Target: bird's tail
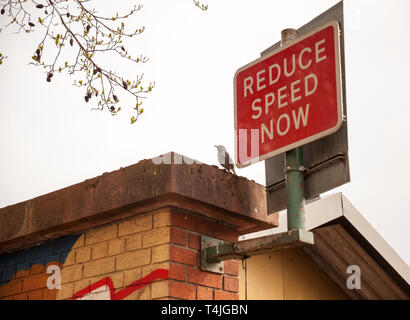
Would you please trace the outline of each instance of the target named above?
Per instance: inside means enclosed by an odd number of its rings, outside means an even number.
[[[231,168],[234,174],[236,175],[235,168],[233,164],[232,167],[233,168]]]

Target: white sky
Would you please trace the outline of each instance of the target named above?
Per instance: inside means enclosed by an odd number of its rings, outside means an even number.
[[[233,77],[236,70],[259,57],[260,52],[279,40],[281,30],[289,27],[298,28],[338,2],[337,0],[235,1],[208,1],[209,9],[205,12],[195,8],[191,0],[148,0],[138,2],[144,5],[134,22],[146,26],[145,32],[128,43],[131,53],[148,55],[151,61],[141,69],[138,65],[116,65],[112,68],[135,74],[145,71],[145,79],[156,81],[156,87],[144,105],[144,113],[135,125],[129,125],[130,112],[123,108],[123,113],[113,118],[108,112],[90,111],[91,105],[85,103],[82,90],[72,86],[73,78],[57,74],[51,83],[46,82],[44,71],[28,64],[42,34],[13,34],[11,30],[4,30],[0,35],[0,50],[9,57],[0,68],[0,207],[23,201],[138,162],[170,151],[174,151],[208,164],[217,164],[215,144],[224,144],[230,153],[234,155]],[[347,100],[351,179],[349,184],[331,191],[342,191],[351,202],[409,265],[410,259],[409,243],[410,208],[407,202],[410,195],[410,171],[406,163],[410,155],[410,103],[407,95],[410,85],[410,37],[408,37],[410,4],[409,0],[375,1],[345,1],[346,21],[345,25]],[[241,170],[237,169],[238,174],[265,185],[264,162]],[[100,0],[94,2],[94,7],[121,12],[117,2]],[[126,12],[134,3],[130,1],[120,1]],[[1,25],[5,24],[5,16],[0,16]]]

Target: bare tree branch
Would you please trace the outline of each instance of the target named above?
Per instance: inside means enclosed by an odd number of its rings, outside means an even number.
[[[132,117],[130,119],[131,123],[135,123],[144,110],[141,108],[142,100],[156,87],[154,82],[144,83],[144,73],[139,74],[133,79],[129,79],[119,74],[109,66],[99,63],[98,57],[104,54],[111,53],[121,58],[137,63],[148,63],[149,58],[141,54],[135,57],[130,54],[123,43],[124,38],[131,38],[144,32],[144,25],[132,32],[126,30],[126,20],[141,10],[143,5],[134,6],[128,13],[120,15],[105,16],[88,7],[90,0],[0,0],[0,14],[9,18],[9,22],[4,27],[16,26],[16,33],[24,32],[29,33],[39,30],[45,34],[33,53],[31,65],[43,67],[46,71],[46,81],[50,83],[56,73],[66,72],[75,78],[74,85],[85,90],[84,101],[95,100],[95,105],[91,110],[108,110],[113,116],[121,111],[120,103],[120,95],[125,94],[131,95],[135,100]],[[194,0],[195,6],[205,11],[209,7]],[[0,66],[6,57],[0,52]]]
[[[17,33],[22,31],[29,33],[38,30],[44,32],[44,36],[35,50],[30,64],[43,67],[46,71],[46,80],[50,83],[55,74],[65,71],[76,78],[74,84],[85,89],[84,101],[88,102],[93,98],[96,106],[91,110],[108,110],[112,115],[116,115],[122,108],[118,106],[121,93],[127,93],[135,98],[134,114],[131,118],[131,123],[135,122],[143,111],[141,107],[142,101],[152,90],[155,86],[154,82],[143,84],[144,74],[139,74],[133,80],[119,74],[108,66],[98,63],[97,55],[112,53],[116,54],[119,58],[126,59],[135,63],[145,63],[150,59],[142,54],[134,58],[124,46],[123,39],[139,35],[146,30],[143,26],[131,32],[126,32],[125,20],[142,9],[141,5],[135,6],[126,14],[121,15],[117,14],[109,17],[98,14],[96,10],[86,7],[89,1],[75,0],[71,1],[59,0],[26,1],[22,0],[0,0],[0,14],[10,17],[9,23],[4,27],[17,26]],[[6,58],[1,54],[0,63]]]
[[[199,1],[195,0],[193,0],[193,1],[195,5],[196,6],[202,10],[205,11],[208,9],[208,5],[201,4]]]

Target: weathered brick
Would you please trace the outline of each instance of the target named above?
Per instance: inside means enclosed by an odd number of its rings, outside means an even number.
[[[30,264],[28,263],[24,263],[26,264],[17,267],[17,272],[15,274],[15,278],[23,278],[29,276],[30,272]]]
[[[119,270],[129,269],[130,268],[137,267],[149,264],[151,260],[151,254],[150,249],[146,249],[144,250],[139,250],[126,253],[120,255],[115,257],[116,261],[116,269]]]
[[[221,274],[217,274],[199,270],[194,268],[189,268],[188,271],[188,282],[189,282],[219,289],[221,288],[222,278]]]
[[[89,247],[82,247],[78,249],[77,248],[75,256],[76,258],[76,263],[80,263],[85,262],[91,260],[91,248]]]
[[[115,257],[107,257],[109,258],[105,258],[85,263],[83,273],[85,277],[89,277],[99,275],[101,275],[115,271]]]
[[[124,271],[124,286],[127,286],[136,281],[142,278],[142,268],[140,267],[136,267],[138,268],[135,268]]]
[[[35,290],[28,293],[28,300],[42,300],[43,298],[43,293],[44,289],[38,289],[40,290]]]
[[[98,242],[104,241],[116,238],[117,236],[117,224],[109,224],[111,225],[106,225],[104,226],[89,230],[91,231],[86,232],[85,240],[85,244],[87,245],[94,244]]]
[[[167,280],[163,281],[157,281],[151,284],[151,295],[152,299],[155,299],[169,296],[169,281]]]
[[[85,233],[82,233],[77,239],[75,243],[74,244],[71,249],[75,249],[81,247],[85,245]]]
[[[62,265],[67,266],[74,264],[75,262],[76,254],[75,250],[70,251],[65,257],[62,254],[60,257],[60,264],[64,264]]]
[[[199,286],[197,288],[197,300],[212,300],[213,298],[213,289],[211,288]]]
[[[118,224],[118,235],[121,236],[128,235],[134,233],[136,233],[152,229],[153,220],[152,215],[146,215],[142,216],[139,216],[135,218],[126,220]]]
[[[170,242],[176,244],[178,244],[184,246],[186,245],[187,233],[184,231],[179,229],[171,228],[170,233]]]
[[[225,225],[209,219],[203,218],[198,218],[198,232],[204,234],[223,240],[231,242],[236,242],[238,239],[238,230],[233,227]]]
[[[186,279],[186,267],[184,266],[172,263],[170,263],[169,268],[169,278],[172,279],[183,281],[187,280]]]
[[[197,262],[197,253],[194,251],[189,249],[173,246],[171,244],[170,249],[170,260],[184,264],[195,266]]]
[[[102,258],[107,256],[108,254],[108,244],[107,242],[104,242],[97,244],[92,247],[92,259],[94,260]]]
[[[136,290],[124,298],[124,300],[151,300],[151,287],[152,286],[148,285]]]
[[[153,263],[142,267],[142,272],[141,277],[145,277],[146,276],[150,273],[154,271],[154,270],[161,269],[169,270],[169,262],[163,262],[161,263]]]
[[[47,284],[47,279],[49,275],[45,273],[40,273],[42,274],[32,275],[23,279],[23,290],[24,292],[42,288],[45,288]]]
[[[151,295],[151,286],[153,285],[147,285],[140,289],[135,292],[138,292],[138,300],[152,300]]]
[[[134,234],[130,236],[125,239],[125,249],[126,251],[130,251],[143,248],[142,247],[142,234],[141,233],[135,234]]]
[[[231,242],[235,242],[238,241],[238,237],[239,235],[237,230],[238,229],[218,223],[216,224],[215,225],[214,232],[213,236],[216,238]]]
[[[188,237],[188,246],[193,249],[199,250],[201,249],[200,244],[200,242],[201,240],[199,235],[193,234],[190,233]]]
[[[21,293],[21,294],[14,296],[14,300],[27,300],[28,298],[28,294],[26,293]],[[41,296],[39,299],[35,299],[37,300],[41,300]],[[40,291],[41,293],[41,290]]]
[[[152,263],[156,263],[169,260],[170,258],[170,249],[168,244],[164,244],[164,245],[157,246],[153,248],[152,249]]]
[[[239,292],[239,280],[237,277],[233,277],[225,275],[223,278],[223,289],[227,291],[231,291],[236,293]]]
[[[108,247],[108,252],[109,256],[116,255],[124,252],[125,250],[125,239],[116,239],[111,241],[110,240]]]
[[[74,288],[73,286],[74,294],[78,292],[79,291],[83,290],[87,288],[89,288],[90,284],[91,284],[90,279],[81,279],[83,280],[79,280],[75,282],[74,283]]]
[[[165,210],[163,211],[162,211],[154,213],[153,218],[154,223],[153,226],[155,228],[159,228],[163,227],[170,226],[171,222],[171,215],[170,210]]]
[[[80,264],[77,264],[69,266],[63,268],[61,272],[61,283],[65,283],[75,281],[81,279],[82,275],[83,267],[84,266]]]
[[[34,261],[31,264],[31,266],[30,271],[32,275],[37,274],[45,272],[44,264],[44,260],[42,259]]]
[[[56,300],[57,295],[58,291],[57,289],[53,289],[51,290],[47,288],[45,288],[41,290],[43,290],[42,297],[43,300]]]
[[[202,218],[198,218],[198,229],[197,229],[199,233],[211,236],[214,236],[214,230],[216,227],[216,223],[213,221],[208,219]]]
[[[169,296],[171,297],[188,300],[195,300],[196,298],[196,289],[194,285],[169,280]]]
[[[231,292],[227,292],[222,290],[215,290],[215,300],[238,300],[239,298],[238,294],[236,294]]]
[[[61,285],[61,289],[58,290],[57,295],[57,299],[60,300],[71,299],[73,296],[73,283],[66,283],[68,284],[63,284]]]
[[[102,279],[106,279],[105,283],[108,287],[109,278],[110,279],[115,289],[122,288],[124,285],[124,272],[114,272],[112,273],[106,274],[90,278],[90,286],[91,286],[95,283],[101,281]],[[101,286],[99,290],[103,291],[106,289],[105,288]],[[93,292],[98,292],[98,290],[97,290]]]
[[[187,230],[196,231],[197,229],[197,217],[193,215],[180,212],[173,210],[171,210],[171,225],[174,226],[182,228]]]
[[[124,272],[116,272],[108,275],[111,279],[113,283],[114,287],[115,288],[117,289],[123,287],[124,285]]]
[[[236,260],[226,260],[224,263],[224,273],[229,275],[238,276],[239,272],[238,267],[238,261]]]
[[[164,228],[153,229],[148,231],[144,233],[143,238],[143,247],[146,248],[155,246],[167,243],[169,243],[170,239],[170,228],[168,227],[162,227]]]

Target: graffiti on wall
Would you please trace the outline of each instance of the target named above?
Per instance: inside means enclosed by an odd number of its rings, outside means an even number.
[[[39,291],[43,290],[43,294],[40,299],[47,299],[52,300],[59,299],[58,293],[61,287],[61,277],[64,277],[64,266],[67,260],[74,251],[75,243],[82,234],[66,236],[58,239],[51,240],[46,243],[16,252],[9,254],[0,255],[0,299],[8,296],[12,296],[20,292],[28,292]],[[143,289],[148,285],[154,281],[168,278],[168,270],[164,269],[156,269],[145,276],[120,289],[115,288],[113,280],[110,276],[106,276],[79,290],[74,293],[71,300],[121,300],[125,299],[133,293]],[[20,285],[20,291],[16,289]]]
[[[116,291],[114,287],[112,279],[110,277],[106,277],[75,293],[72,299],[75,300],[123,300],[132,293],[143,288],[154,281],[160,279],[168,279],[168,270],[164,269],[156,269],[150,273],[146,276],[140,279],[135,281],[121,290]]]

